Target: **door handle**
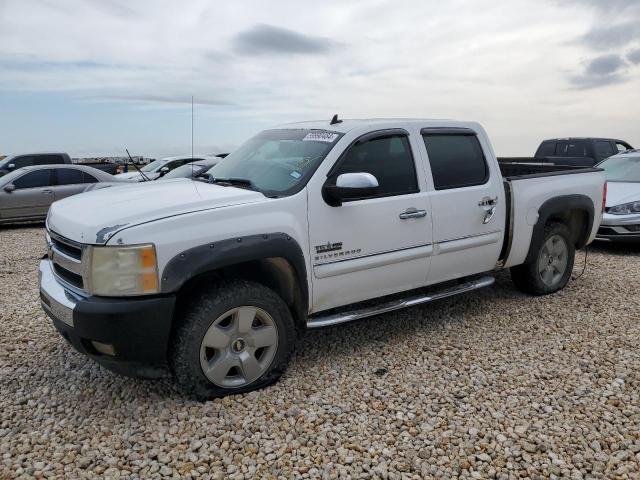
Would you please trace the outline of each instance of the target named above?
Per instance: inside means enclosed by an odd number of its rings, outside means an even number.
[[[491,220],[495,214],[496,210],[496,206],[494,205],[489,209],[487,210],[483,219],[483,224],[488,224]]]
[[[419,210],[413,207],[411,207],[406,210],[406,211],[399,214],[399,218],[403,220],[408,219],[425,217],[427,214],[426,210]]]
[[[479,203],[477,205],[486,209],[486,207],[492,207],[498,204],[498,198],[497,196],[493,198],[486,196],[488,197],[483,197]]]
[[[498,198],[497,196],[493,198],[489,197],[484,197],[477,205],[485,210],[485,215],[483,219],[483,224],[487,224],[491,221],[494,216],[496,212],[496,207],[498,202]]]
[[[44,189],[46,190],[42,190],[42,193],[47,194],[53,194],[53,191],[49,189]]]

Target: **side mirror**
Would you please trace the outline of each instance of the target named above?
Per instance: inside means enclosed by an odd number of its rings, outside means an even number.
[[[160,176],[164,176],[166,174],[170,171],[169,167],[165,167],[167,166],[160,168]]]
[[[337,207],[342,205],[343,200],[352,200],[370,197],[377,193],[379,186],[378,182],[375,176],[369,173],[361,172],[356,173],[347,173],[339,175],[335,181],[335,185],[331,184],[331,180],[324,186],[322,192],[324,200],[331,206]]]
[[[12,170],[15,169],[15,164],[11,163],[12,164],[8,164],[7,168],[8,170]]]
[[[12,193],[16,189],[14,184],[11,183],[4,186],[4,191],[8,193]]]

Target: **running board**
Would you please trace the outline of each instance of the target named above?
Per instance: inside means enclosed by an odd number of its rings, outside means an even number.
[[[343,312],[325,316],[321,316],[309,319],[307,323],[307,329],[313,329],[320,328],[353,321],[368,317],[422,304],[464,293],[492,285],[496,280],[490,276],[484,276],[471,281],[467,282],[427,295],[423,295],[395,300],[375,306],[361,309]]]

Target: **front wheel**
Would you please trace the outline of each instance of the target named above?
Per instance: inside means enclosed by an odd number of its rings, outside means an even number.
[[[575,254],[575,248],[570,231],[566,225],[556,222],[551,222],[545,226],[542,240],[536,247],[536,255],[531,262],[511,268],[511,278],[517,288],[521,291],[535,295],[543,295],[553,293],[565,287],[569,280],[573,269]]]
[[[285,370],[295,342],[295,326],[288,307],[276,293],[261,284],[238,280],[213,285],[196,296],[180,320],[173,339],[170,357],[171,367],[178,383],[186,393],[200,400],[208,399],[255,390],[276,382]]]

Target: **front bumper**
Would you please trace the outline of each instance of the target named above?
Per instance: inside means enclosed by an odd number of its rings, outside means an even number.
[[[39,270],[41,303],[44,310],[53,321],[54,326],[65,339],[79,352],[92,358],[108,368],[122,373],[139,374],[147,376],[157,376],[154,372],[166,365],[168,345],[176,296],[146,297],[129,299],[115,298],[83,297],[64,287],[55,277],[50,261],[45,259],[40,262]]]
[[[608,213],[604,213],[601,224],[596,236],[596,240],[628,242],[640,242],[640,214],[620,215],[615,215]]]

